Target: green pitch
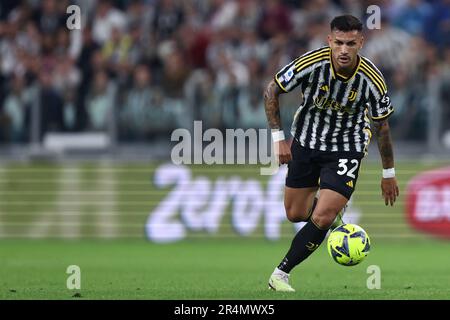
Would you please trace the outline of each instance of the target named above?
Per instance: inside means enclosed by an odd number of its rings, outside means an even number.
[[[448,267],[450,263],[450,243],[429,240],[391,243],[386,241],[372,242],[372,252],[360,266],[344,267],[332,261],[323,245],[304,263],[293,271],[291,281],[297,292],[292,294],[271,292],[267,288],[268,277],[287,248],[289,241],[271,242],[262,240],[226,239],[206,239],[166,245],[158,245],[143,241],[62,241],[2,240],[0,247],[0,299],[450,299],[450,292]],[[67,277],[66,270],[69,265],[78,265],[81,269],[81,290],[69,290],[66,286]],[[378,265],[381,271],[381,289],[369,290],[366,285],[368,277],[367,268],[371,265]]]

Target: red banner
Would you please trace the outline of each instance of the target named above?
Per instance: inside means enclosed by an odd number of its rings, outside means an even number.
[[[411,226],[417,230],[441,237],[450,238],[450,166],[422,173],[413,178],[408,184],[406,192],[406,215]]]

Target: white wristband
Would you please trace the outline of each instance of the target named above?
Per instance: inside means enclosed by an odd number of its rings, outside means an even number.
[[[285,140],[285,136],[283,131],[281,130],[277,130],[279,131],[272,131],[272,138],[274,142],[278,142],[284,140]]]
[[[394,168],[390,168],[388,169],[383,169],[383,178],[394,178],[395,176],[395,170]]]

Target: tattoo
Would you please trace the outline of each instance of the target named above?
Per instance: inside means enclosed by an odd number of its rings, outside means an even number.
[[[394,159],[392,143],[389,124],[387,120],[384,120],[379,122],[374,122],[374,126],[378,144],[378,148],[381,156],[383,168],[385,169],[394,167]]]
[[[281,129],[281,121],[278,96],[282,93],[280,89],[273,79],[268,85],[264,93],[264,104],[265,110],[269,125],[270,129]]]

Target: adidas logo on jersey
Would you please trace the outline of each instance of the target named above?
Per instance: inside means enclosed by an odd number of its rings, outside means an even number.
[[[353,181],[351,180],[347,182],[346,185],[352,188],[354,187]]]

